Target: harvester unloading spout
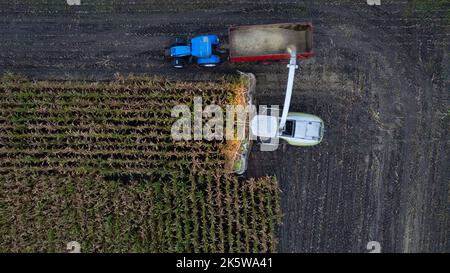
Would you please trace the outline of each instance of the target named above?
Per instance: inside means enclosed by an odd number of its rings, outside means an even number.
[[[285,126],[289,110],[291,98],[293,90],[293,86],[295,73],[295,70],[298,69],[297,60],[297,52],[295,47],[294,46],[290,46],[286,49],[290,54],[290,61],[288,65],[287,66],[289,69],[288,79],[285,98],[282,115],[279,126],[279,131],[283,130],[284,126]]]

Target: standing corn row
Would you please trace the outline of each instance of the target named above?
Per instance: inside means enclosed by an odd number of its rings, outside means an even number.
[[[249,252],[276,251],[276,229],[280,222],[279,195],[277,182],[272,178],[245,181],[225,172],[224,167],[227,159],[223,152],[226,141],[204,141],[174,142],[170,136],[171,126],[175,120],[171,115],[171,108],[178,104],[192,105],[193,96],[201,96],[205,105],[211,103],[223,106],[233,101],[233,95],[245,89],[239,79],[224,80],[216,83],[172,83],[160,80],[131,78],[109,83],[57,83],[2,80],[0,84],[0,197],[0,252],[64,251],[67,242],[74,241],[80,242],[83,252]]]

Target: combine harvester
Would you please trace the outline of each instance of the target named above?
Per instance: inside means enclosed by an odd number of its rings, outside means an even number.
[[[324,130],[324,123],[318,116],[297,112],[289,112],[290,103],[293,89],[295,72],[298,68],[297,61],[309,58],[314,55],[312,48],[312,25],[308,23],[287,23],[285,24],[253,25],[247,26],[237,26],[229,28],[229,43],[228,56],[222,57],[225,51],[221,49],[221,45],[218,36],[212,35],[197,36],[189,42],[178,37],[172,45],[168,53],[174,67],[181,68],[188,64],[196,63],[201,66],[212,67],[227,59],[231,62],[244,62],[289,60],[288,69],[288,78],[284,103],[281,118],[269,115],[257,115],[252,118],[249,125],[252,134],[262,140],[264,145],[272,145],[277,146],[280,139],[293,146],[310,146],[318,144],[322,141]],[[244,173],[247,167],[247,161],[250,144],[244,141],[240,154],[240,163],[235,171],[238,175]]]

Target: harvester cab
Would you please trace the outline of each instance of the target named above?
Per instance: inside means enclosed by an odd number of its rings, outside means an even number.
[[[218,47],[220,43],[218,36],[214,35],[203,35],[201,36],[197,36],[188,41],[184,38],[180,37],[177,37],[171,46],[168,53],[166,53],[172,60],[171,62],[173,67],[178,68],[182,68],[189,64],[196,62],[199,65],[205,67],[214,67],[220,62],[220,58],[218,54],[215,54]]]

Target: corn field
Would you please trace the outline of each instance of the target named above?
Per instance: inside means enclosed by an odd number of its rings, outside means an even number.
[[[226,157],[227,142],[223,141],[202,141],[176,142],[171,139],[171,127],[176,118],[171,117],[172,106],[179,104],[192,105],[194,96],[202,96],[204,105],[212,103],[222,106],[234,101],[244,87],[243,79],[229,78],[213,83],[169,82],[161,79],[139,78],[120,78],[107,83],[71,82],[33,82],[13,77],[3,77],[0,86],[0,252],[65,252],[68,241],[80,242],[82,252],[274,252],[277,247],[276,231],[281,219],[278,183],[273,177],[243,180],[228,172],[224,167],[230,159]]]

